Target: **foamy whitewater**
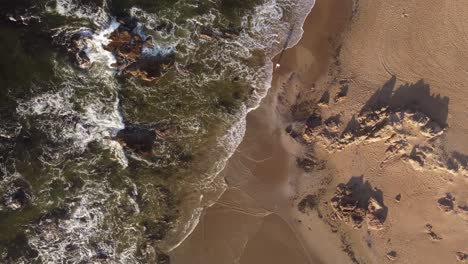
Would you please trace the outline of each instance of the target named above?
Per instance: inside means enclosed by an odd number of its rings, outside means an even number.
[[[224,181],[218,176],[244,136],[246,115],[260,104],[271,85],[273,66],[272,58],[284,48],[294,46],[303,34],[302,26],[315,1],[271,0],[265,1],[248,10],[236,20],[235,37],[221,37],[226,23],[224,14],[215,9],[186,17],[181,10],[196,9],[196,5],[180,1],[161,12],[139,6],[128,6],[128,15],[138,23],[133,32],[144,38],[151,37],[155,47],[142,49],[143,56],[165,56],[176,53],[176,62],[172,70],[150,85],[124,75],[116,66],[116,56],[104,48],[111,42],[110,35],[124,24],[113,12],[112,1],[102,1],[102,5],[80,4],[78,0],[56,0],[56,5],[46,5],[39,15],[46,22],[50,15],[64,18],[65,23],[49,27],[54,49],[51,59],[52,78],[46,82],[31,83],[34,94],[18,99],[15,107],[16,129],[0,128],[1,138],[24,140],[4,148],[10,155],[17,155],[11,166],[0,157],[2,171],[1,190],[6,202],[0,208],[0,212],[7,216],[29,212],[28,217],[22,219],[21,226],[11,231],[11,238],[25,236],[24,249],[12,249],[0,243],[0,254],[6,262],[76,263],[80,261],[98,263],[167,263],[165,254],[179,245],[194,229],[204,208],[213,204],[225,189]],[[86,36],[84,51],[91,67],[80,69],[54,47],[63,47],[70,52],[70,39],[77,35]],[[126,129],[156,134],[152,151],[143,153],[134,149],[121,138]],[[211,41],[200,37],[207,28],[214,31]],[[29,253],[13,259],[11,250],[25,250]],[[24,194],[19,201],[15,193]],[[0,225],[9,226],[9,221]]]

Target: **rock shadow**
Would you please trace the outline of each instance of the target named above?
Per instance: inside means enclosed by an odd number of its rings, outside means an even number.
[[[343,221],[354,228],[361,228],[364,221],[367,221],[367,230],[381,230],[384,226],[388,212],[388,207],[384,205],[383,193],[380,189],[372,187],[368,181],[364,181],[364,176],[353,176],[346,184],[342,183],[338,185],[334,196],[331,200],[331,205],[334,210],[331,219]]]
[[[352,198],[359,202],[363,207],[368,208],[368,201],[373,198],[383,206],[387,212],[388,210],[387,206],[384,205],[384,199],[382,190],[372,187],[368,180],[364,181],[364,176],[362,175],[360,176],[352,176],[348,182],[344,185],[347,189],[352,191]]]
[[[373,94],[362,108],[360,112],[360,116],[366,112],[378,110],[384,107],[389,107],[391,111],[410,110],[422,112],[435,121],[442,127],[446,127],[447,125],[449,98],[438,94],[432,94],[430,90],[430,85],[421,79],[415,83],[402,85],[395,89],[396,81],[397,80],[396,76],[392,76],[386,83]]]

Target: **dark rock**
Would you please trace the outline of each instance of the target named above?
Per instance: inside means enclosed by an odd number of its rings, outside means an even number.
[[[334,99],[335,102],[337,102],[341,100],[345,97],[346,97],[349,89],[349,86],[347,82],[344,82],[340,88],[340,91],[337,93]]]
[[[124,128],[117,133],[116,139],[123,144],[133,150],[137,152],[149,152],[151,151],[156,140],[156,133],[155,129],[149,129],[141,127],[132,126]]]
[[[298,210],[303,213],[306,213],[306,210],[311,209],[309,210],[315,209],[318,205],[318,199],[317,195],[313,195],[309,194],[298,203]]]
[[[425,226],[427,230],[428,235],[429,235],[431,240],[435,241],[439,241],[442,240],[442,237],[441,237],[433,231],[433,227],[432,225],[428,223],[428,224],[425,225]]]
[[[158,252],[157,255],[157,264],[169,264],[171,263],[169,255],[166,254],[161,252]]]
[[[322,118],[318,113],[314,113],[308,117],[306,121],[306,125],[308,130],[312,130],[318,127],[322,124]]]
[[[387,253],[387,258],[391,260],[395,260],[397,256],[397,252],[395,251],[391,251]]]
[[[457,260],[461,262],[466,262],[464,261],[468,260],[468,254],[464,252],[460,251],[458,251],[457,253],[456,251],[456,256]]]
[[[67,244],[65,247],[65,250],[70,251],[74,251],[78,249],[78,246],[74,244],[70,243],[71,244]]]
[[[8,208],[12,210],[17,210],[21,209],[29,203],[31,199],[31,193],[29,184],[25,181],[21,179],[16,179],[11,185],[7,191],[3,196],[2,203]]]
[[[218,30],[219,29],[214,29],[210,27],[203,26],[199,31],[199,34],[200,38],[211,41],[211,40],[218,39],[231,39],[235,38],[239,36],[242,30],[241,28],[237,28],[232,26]]]
[[[310,172],[313,170],[323,170],[325,167],[325,163],[322,161],[316,160],[315,158],[311,157],[306,157],[304,158],[297,158],[296,161],[297,166],[302,169],[306,172]]]
[[[80,68],[85,69],[91,67],[91,62],[88,56],[85,51],[88,46],[88,42],[91,40],[93,32],[89,30],[83,30],[79,32],[72,35],[69,44],[67,45],[67,49],[70,53],[72,55],[72,59]]]
[[[167,234],[170,228],[170,224],[168,222],[164,221],[146,221],[142,223],[145,228],[145,234],[148,239],[153,240],[159,241],[163,239]]]
[[[449,193],[445,193],[447,194],[443,197],[438,199],[438,207],[442,210],[446,212],[449,212],[453,210],[454,208],[454,204],[455,198]]]
[[[93,257],[94,259],[105,260],[109,258],[109,255],[102,249],[98,249],[95,256]]]
[[[325,91],[322,95],[320,99],[319,100],[318,104],[321,105],[328,105],[330,100],[330,93],[327,91]]]
[[[128,22],[121,21],[122,24],[109,36],[110,43],[103,48],[113,53],[116,57],[116,63],[114,66],[120,69],[122,73],[147,81],[152,81],[162,76],[168,69],[174,65],[175,61],[175,54],[172,52],[163,53],[154,51],[155,52],[144,53],[144,49],[154,49],[151,36],[144,39],[141,35],[135,33],[136,22],[132,21]]]
[[[401,201],[401,196],[402,198],[401,194],[398,194],[395,198],[396,201],[399,202]]]
[[[155,56],[143,56],[137,61],[133,63],[126,68],[125,68],[124,72],[147,81],[152,81],[160,77],[171,67],[172,67],[175,61],[175,57],[174,54],[166,55],[161,55],[159,54]]]

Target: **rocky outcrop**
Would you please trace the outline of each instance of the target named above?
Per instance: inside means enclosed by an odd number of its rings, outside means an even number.
[[[121,130],[117,133],[116,140],[122,144],[122,145],[127,147],[138,153],[150,152],[151,151],[156,140],[157,134],[155,129],[150,129],[142,127],[134,126],[130,126]]]
[[[367,228],[371,230],[378,230],[382,229],[387,215],[387,207],[383,204],[381,192],[379,190],[371,188],[368,182],[363,182],[362,177],[354,177],[346,184],[338,184],[334,197],[331,200],[331,206],[334,212],[331,216],[331,220],[337,220],[342,221],[356,229],[363,227],[364,220],[367,224]]]
[[[7,190],[3,195],[0,200],[3,205],[10,210],[19,210],[25,207],[30,201],[32,197],[29,184],[25,181],[21,179],[17,179],[12,181]]]
[[[67,46],[67,49],[72,59],[79,67],[83,69],[89,69],[92,65],[91,61],[89,57],[86,52],[86,50],[88,47],[89,43],[92,39],[93,32],[89,30],[83,30],[76,33],[71,36],[71,39]]]
[[[103,48],[113,53],[116,58],[116,62],[114,66],[118,68],[123,73],[129,75],[148,81],[152,81],[162,76],[175,62],[175,57],[174,53],[170,52],[166,54],[155,50],[151,37],[145,37],[136,32],[136,22],[132,21],[128,22],[120,21],[121,25],[109,36],[110,43]]]
[[[232,39],[238,37],[240,34],[241,30],[240,28],[230,27],[218,30],[213,28],[207,27],[202,27],[199,31],[199,38],[208,41],[210,41],[218,39]]]
[[[112,53],[116,61],[112,66],[118,69],[119,73],[147,81],[153,81],[159,78],[171,68],[175,62],[175,54],[172,50],[165,51],[157,50],[154,46],[152,37],[143,35],[137,27],[138,23],[133,19],[126,19],[119,21],[120,25],[108,37],[109,43],[101,48]],[[93,45],[92,43],[95,32],[85,29],[75,33],[71,37],[66,46],[68,52],[79,67],[86,70],[92,66],[92,62],[88,54],[88,49]]]

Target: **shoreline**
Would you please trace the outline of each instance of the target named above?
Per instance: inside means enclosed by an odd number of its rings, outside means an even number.
[[[271,228],[285,231],[285,239],[295,246],[295,250],[290,248],[287,260],[296,259],[291,263],[321,263],[325,257],[318,252],[312,252],[305,240],[297,236],[292,224],[292,216],[282,208],[290,208],[289,200],[292,191],[290,187],[290,176],[300,172],[296,165],[295,154],[302,151],[300,146],[286,135],[284,119],[288,119],[287,114],[282,107],[287,102],[280,102],[285,89],[283,84],[303,61],[296,61],[296,52],[301,52],[305,48],[310,48],[312,53],[323,55],[311,67],[315,67],[315,79],[324,73],[330,62],[332,50],[328,43],[329,31],[339,32],[341,23],[344,23],[346,11],[340,11],[340,1],[336,0],[331,4],[318,0],[305,20],[302,37],[295,46],[284,51],[280,67],[273,72],[272,86],[258,108],[249,113],[247,117],[247,130],[242,142],[224,170],[221,174],[225,176],[228,188],[219,200],[207,210],[192,234],[177,248],[171,253],[174,263],[186,263],[190,258],[191,263],[220,263],[232,258],[237,259],[242,258],[244,263],[254,263],[269,254],[260,254],[261,250],[250,250],[265,243],[264,239],[270,240]],[[227,248],[225,244],[223,249],[219,248],[216,253],[209,250],[213,255],[204,253],[199,255],[195,252],[219,247],[215,241],[223,237],[234,237]],[[232,229],[226,231],[223,222],[232,222],[235,219],[249,223]],[[347,259],[339,245],[328,245],[327,249],[335,251],[336,259]],[[285,244],[274,239],[273,248]],[[239,234],[221,234],[228,231],[239,232]],[[337,22],[337,14],[343,16],[342,20]],[[279,54],[272,60],[276,65]],[[238,253],[227,252],[233,249]],[[194,254],[201,259],[195,260]],[[330,28],[323,25],[330,23]],[[339,243],[338,238],[332,243]],[[235,236],[240,237],[236,242]],[[259,240],[264,242],[250,242]]]
[[[225,176],[220,176],[226,168],[227,165],[237,149],[242,142],[247,128],[247,118],[250,113],[261,107],[263,99],[268,96],[269,91],[272,89],[272,83],[276,66],[275,60],[282,55],[284,51],[293,47],[301,40],[304,32],[303,28],[306,20],[309,16],[315,6],[316,0],[304,0],[303,5],[310,1],[312,2],[310,6],[302,19],[294,21],[291,25],[301,24],[301,26],[298,33],[294,25],[289,32],[284,44],[284,48],[274,52],[270,59],[264,66],[266,70],[270,72],[265,82],[265,88],[259,91],[264,93],[256,96],[255,96],[253,102],[257,101],[256,106],[247,107],[245,111],[245,115],[236,121],[225,136],[222,137],[219,144],[223,146],[229,146],[228,149],[234,149],[226,152],[232,153],[224,158],[215,167],[216,172],[211,174],[214,176],[208,180],[212,183],[223,181],[218,178]],[[206,207],[210,207],[217,202],[215,201],[227,190],[216,190],[203,195],[206,196],[210,196],[209,201],[202,204],[202,208],[196,208],[184,228],[185,231],[180,239],[177,239],[178,243],[170,243],[170,247],[164,248],[168,253],[180,246],[194,230],[199,223],[202,216],[199,215],[200,211],[206,210]],[[242,134],[239,141],[237,138]],[[217,185],[223,185],[218,183],[217,183]],[[233,136],[235,140],[232,139]]]

